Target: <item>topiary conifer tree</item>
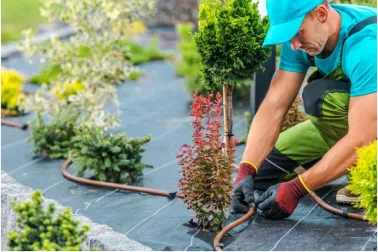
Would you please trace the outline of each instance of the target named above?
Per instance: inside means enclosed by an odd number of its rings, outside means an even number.
[[[254,3],[250,0],[205,0],[204,4],[200,5],[198,31],[194,36],[201,58],[200,64],[201,74],[201,81],[211,89],[217,86],[223,85],[224,117],[224,125],[226,148],[226,154],[230,146],[230,141],[232,134],[232,91],[234,86],[251,77],[255,72],[263,70],[262,64],[267,60],[270,54],[270,48],[262,48],[262,44],[268,27],[268,20],[261,17],[258,11],[258,3]]]

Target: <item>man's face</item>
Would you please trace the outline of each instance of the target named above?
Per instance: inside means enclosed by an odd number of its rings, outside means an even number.
[[[323,9],[319,14],[318,7],[311,12],[306,16],[302,24],[297,33],[290,41],[291,46],[293,50],[300,50],[304,51],[310,55],[310,56],[314,56],[320,54],[323,50],[328,39],[328,31],[325,22],[327,18],[327,14],[321,13],[325,10]]]

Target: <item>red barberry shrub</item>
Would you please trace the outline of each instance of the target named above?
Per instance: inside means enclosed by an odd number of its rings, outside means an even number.
[[[227,209],[230,203],[232,187],[231,174],[231,165],[233,162],[236,143],[236,139],[232,138],[232,147],[228,156],[223,151],[225,146],[222,135],[220,132],[221,126],[222,100],[220,92],[215,95],[209,94],[207,98],[195,91],[191,106],[192,111],[190,115],[194,117],[192,124],[194,131],[192,137],[193,145],[184,144],[180,149],[180,153],[176,156],[179,160],[179,164],[184,168],[181,171],[183,176],[179,182],[180,191],[184,194],[184,201],[187,205],[187,208],[194,211],[197,217],[204,228],[215,232],[221,229],[223,220],[226,218]]]

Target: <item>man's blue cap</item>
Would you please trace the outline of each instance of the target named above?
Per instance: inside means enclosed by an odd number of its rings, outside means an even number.
[[[299,29],[304,19],[306,14],[319,5],[324,1],[322,0],[267,0],[266,3],[267,14],[268,14],[270,25],[266,36],[264,41],[263,46],[264,47],[268,45],[279,44],[286,42],[290,40],[295,36]]]

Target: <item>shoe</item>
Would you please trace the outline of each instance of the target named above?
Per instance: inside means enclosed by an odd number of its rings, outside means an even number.
[[[336,201],[337,203],[350,204],[358,202],[360,202],[359,197],[351,193],[351,191],[344,187],[344,188],[338,190],[337,194],[336,195]]]

